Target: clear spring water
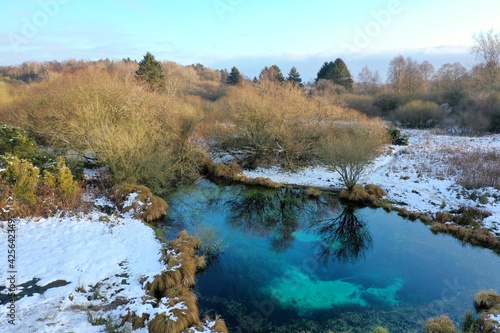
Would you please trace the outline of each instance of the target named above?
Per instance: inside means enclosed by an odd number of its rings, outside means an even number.
[[[204,180],[195,186],[181,190],[170,198],[170,212],[165,224],[169,239],[173,238],[177,232],[186,229],[210,242],[215,234],[223,241],[224,251],[217,259],[210,262],[206,270],[198,275],[196,288],[201,313],[222,315],[232,332],[370,332],[377,326],[384,326],[392,332],[416,332],[421,330],[426,319],[435,315],[447,314],[458,323],[467,310],[472,310],[473,294],[482,289],[498,289],[500,285],[500,257],[488,250],[470,247],[447,235],[435,235],[422,223],[409,221],[380,209],[343,207],[334,197],[324,196],[318,200],[307,199],[302,191],[293,189],[273,190],[240,186],[220,186]]]

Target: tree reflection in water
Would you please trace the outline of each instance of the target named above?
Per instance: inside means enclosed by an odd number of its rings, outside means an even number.
[[[303,222],[305,217],[310,210],[307,200],[300,190],[287,188],[276,191],[272,190],[252,189],[243,191],[240,195],[226,201],[225,206],[229,212],[228,221],[233,227],[242,229],[253,234],[265,237],[271,237],[271,244],[273,249],[278,252],[283,252],[292,245],[294,238],[292,234]]]
[[[327,219],[316,221],[311,223],[311,227],[320,238],[318,244],[317,261],[327,262],[330,259],[345,262],[353,262],[365,256],[367,250],[371,248],[373,244],[373,240],[370,232],[365,222],[360,219],[355,213],[355,208],[349,206],[345,206],[341,214],[333,219]]]

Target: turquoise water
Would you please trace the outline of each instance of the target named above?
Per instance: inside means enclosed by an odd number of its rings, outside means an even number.
[[[473,309],[472,302],[475,293],[482,289],[498,289],[500,285],[500,257],[488,250],[465,246],[450,236],[432,234],[426,226],[419,222],[412,222],[380,209],[343,207],[334,197],[324,196],[318,200],[307,199],[299,189],[266,190],[241,186],[219,186],[203,180],[196,186],[184,189],[169,198],[170,210],[166,224],[169,238],[173,238],[177,232],[185,229],[211,242],[215,233],[222,241],[223,253],[209,264],[206,270],[198,275],[196,290],[202,313],[222,315],[232,332],[324,332],[330,330],[337,332],[370,332],[377,326],[384,326],[392,332],[418,332],[427,318],[445,313],[458,323],[465,312]]]

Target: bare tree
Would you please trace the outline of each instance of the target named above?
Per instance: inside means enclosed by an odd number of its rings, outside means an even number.
[[[431,63],[426,60],[424,60],[420,65],[420,69],[421,75],[423,82],[423,86],[424,92],[428,92],[430,90],[431,86],[432,77],[433,77],[435,71],[434,67]]]
[[[396,93],[401,93],[402,89],[404,73],[406,65],[406,61],[402,55],[399,55],[391,60],[389,64],[388,76],[387,81],[393,88]]]
[[[380,83],[380,77],[378,71],[373,72],[367,67],[369,66],[364,66],[361,70],[358,75],[358,82],[360,90],[363,93],[376,93],[378,90]]]
[[[354,123],[341,125],[334,131],[322,139],[319,146],[319,153],[322,159],[328,166],[339,174],[343,183],[350,192],[357,183],[371,161],[379,152],[383,145],[387,140],[387,131],[382,123],[377,124],[373,122],[365,125],[358,123]]]
[[[476,59],[480,61],[480,67],[483,73],[483,83],[489,85],[493,86],[499,81],[500,71],[500,33],[494,33],[492,29],[485,33],[482,32],[474,36],[475,45],[472,47],[471,52],[476,55]]]
[[[469,73],[465,67],[459,63],[448,63],[441,66],[434,76],[435,87],[438,93],[440,93],[446,103],[449,103],[453,107],[457,106],[465,94],[465,90],[469,79]]]

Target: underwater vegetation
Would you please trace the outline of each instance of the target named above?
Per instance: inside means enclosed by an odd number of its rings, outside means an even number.
[[[295,308],[300,315],[306,315],[315,310],[319,310],[330,309],[334,307],[350,305],[365,307],[371,303],[382,304],[389,306],[398,306],[400,302],[397,297],[397,293],[404,287],[404,282],[399,279],[394,280],[385,287],[374,287],[366,288],[359,284],[349,282],[350,278],[323,281],[316,276],[306,273],[295,267],[290,267],[281,277],[273,279],[270,284],[263,289],[270,294],[284,307],[288,307]]]

